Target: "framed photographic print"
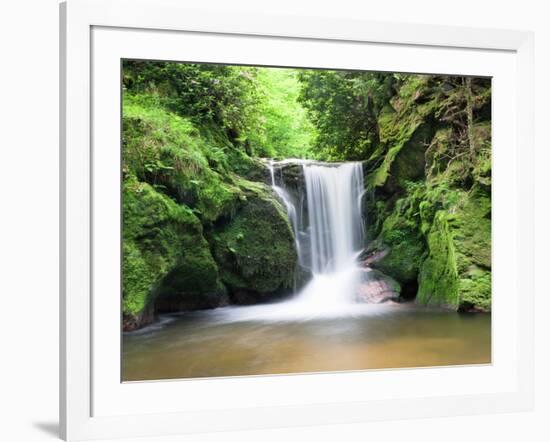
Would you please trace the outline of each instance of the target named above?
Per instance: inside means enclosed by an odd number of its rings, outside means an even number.
[[[66,440],[184,433],[524,410],[532,407],[532,212],[532,34],[523,32],[332,20],[307,17],[248,16],[192,10],[172,1],[74,0],[61,4],[61,124],[61,429]]]

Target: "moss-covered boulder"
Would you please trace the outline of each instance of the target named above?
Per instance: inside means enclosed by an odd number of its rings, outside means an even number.
[[[491,311],[491,208],[489,195],[479,188],[475,188],[465,195],[453,211],[437,211],[433,224],[428,236],[428,255],[421,268],[417,300],[418,304],[442,307],[454,310],[475,311]]]
[[[375,225],[375,229],[378,233],[376,239],[369,244],[369,252],[377,254],[378,258],[372,263],[372,267],[377,269],[397,280],[401,284],[403,298],[414,298],[417,291],[417,282],[419,270],[423,260],[426,248],[426,242],[424,234],[425,224],[423,217],[422,203],[426,197],[426,190],[423,184],[408,183],[404,184],[407,195],[394,201],[385,202],[380,201],[372,205],[373,209],[367,219],[377,220],[379,227]]]
[[[452,233],[449,228],[447,211],[439,211],[435,216],[433,225],[428,235],[428,256],[422,264],[419,280],[419,288],[416,300],[420,305],[434,306],[457,310],[459,304],[458,287],[458,276],[456,262],[455,250]]]
[[[455,247],[460,303],[459,308],[462,310],[489,311],[491,307],[491,206],[490,195],[480,187],[476,187],[469,194],[463,206],[449,222],[452,231]]]
[[[405,286],[412,283],[415,289],[419,269],[425,248],[424,241],[420,235],[416,225],[413,221],[395,213],[386,219],[379,237],[371,246],[373,250],[381,250],[385,252],[383,257],[372,265],[373,267],[391,276]]]
[[[149,184],[140,182],[131,176],[124,179],[123,194],[123,259],[122,282],[123,300],[122,304],[124,330],[136,329],[152,321],[154,300],[166,298],[193,308],[211,306],[220,302],[223,292],[223,288],[218,277],[218,269],[210,253],[207,243],[202,235],[202,225],[188,207],[176,203],[168,197],[158,192]]]
[[[219,267],[222,280],[229,290],[232,301],[236,303],[251,303],[270,299],[274,296],[283,295],[292,289],[297,260],[297,256],[293,234],[286,212],[269,187],[261,183],[247,182],[243,179],[241,183],[246,192],[247,198],[230,222],[218,227],[212,237],[215,258]]]

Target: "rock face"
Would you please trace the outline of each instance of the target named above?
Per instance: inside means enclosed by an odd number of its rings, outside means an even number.
[[[468,311],[489,311],[491,307],[491,211],[490,200],[483,190],[475,188],[452,215],[442,211],[435,214],[435,221],[428,235],[429,256],[422,265],[419,281],[418,303],[440,306]]]
[[[384,109],[379,117],[380,145],[372,157],[364,162],[368,199],[365,209],[370,253],[381,256],[369,265],[395,279],[401,286],[401,298],[416,299],[417,304],[464,311],[491,311],[491,180],[490,83],[481,79],[471,80],[427,78],[416,77],[405,81],[389,107]],[[442,87],[449,83],[453,87]]]
[[[399,300],[401,288],[398,282],[392,278],[375,269],[365,268],[363,275],[362,282],[359,286],[356,298],[358,302],[371,303],[378,304],[390,301],[397,301]]]
[[[242,304],[259,302],[288,294],[293,286],[297,257],[293,233],[285,211],[268,186],[257,183],[249,186],[246,200],[230,222],[216,229],[212,237],[214,256],[219,266],[221,278],[228,290],[232,302]]]

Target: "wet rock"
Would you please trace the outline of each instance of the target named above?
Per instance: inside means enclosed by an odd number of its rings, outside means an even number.
[[[371,303],[378,304],[390,301],[398,301],[400,296],[401,288],[399,283],[392,278],[377,270],[369,268],[366,268],[363,272],[362,281],[357,290],[356,296],[357,302]]]

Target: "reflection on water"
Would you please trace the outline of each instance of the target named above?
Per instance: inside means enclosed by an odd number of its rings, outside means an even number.
[[[160,322],[141,331],[123,335],[123,381],[222,376],[272,374],[451,365],[491,363],[491,318],[489,314],[462,314],[441,312],[418,308],[412,305],[357,305],[354,316],[326,317],[311,317],[306,320],[298,320],[291,317],[271,317],[263,313],[273,311],[273,306],[233,307],[161,317]]]

